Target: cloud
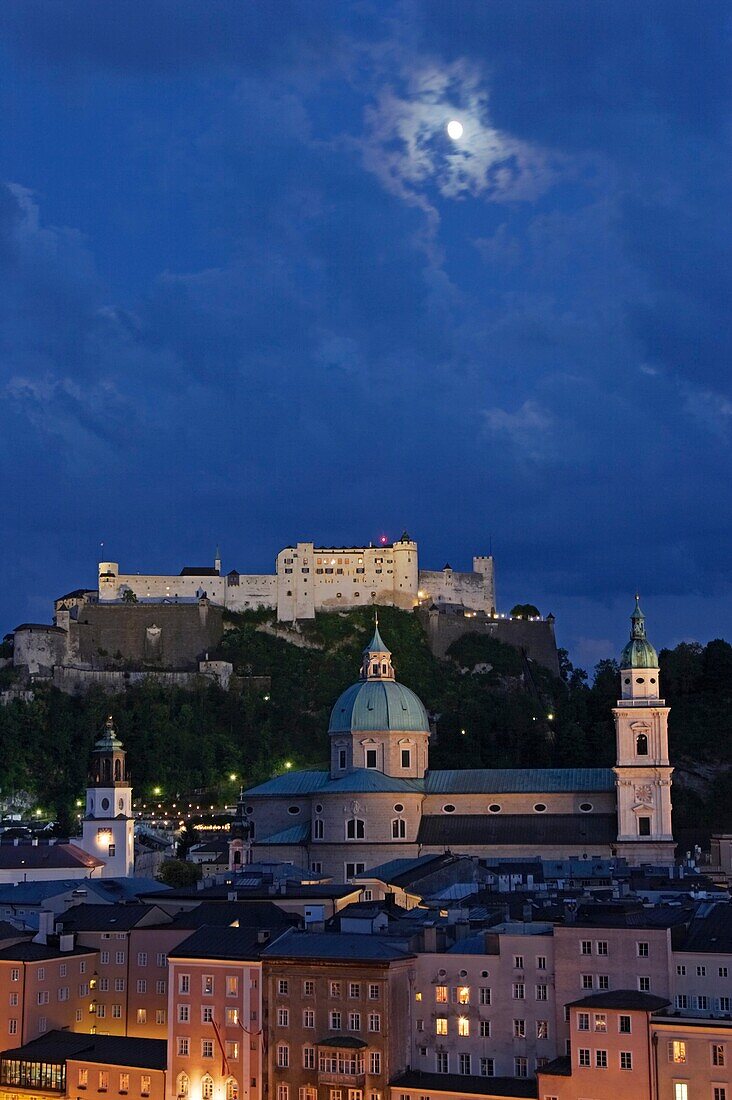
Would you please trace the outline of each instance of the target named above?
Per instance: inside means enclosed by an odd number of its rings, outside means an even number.
[[[518,451],[520,456],[538,460],[545,458],[551,445],[554,422],[553,416],[535,401],[528,399],[513,413],[498,407],[484,410],[483,415],[486,430],[492,435],[504,438]]]
[[[459,59],[448,66],[437,61],[413,62],[405,63],[398,91],[391,85],[380,89],[375,104],[365,110],[366,133],[362,141],[363,163],[390,193],[423,210],[434,221],[438,218],[434,196],[453,200],[479,197],[492,202],[531,201],[547,189],[555,177],[556,165],[547,153],[498,130],[491,124],[487,90],[478,68]],[[446,134],[446,125],[451,118],[458,118],[465,129],[460,140],[454,143]]]

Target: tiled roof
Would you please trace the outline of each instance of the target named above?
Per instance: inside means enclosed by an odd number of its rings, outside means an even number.
[[[137,927],[140,922],[151,914],[158,914],[161,919],[166,915],[151,904],[104,905],[84,903],[66,910],[58,919],[65,931],[123,931]]]
[[[537,1073],[555,1076],[571,1076],[572,1071],[571,1064],[571,1058],[568,1056],[560,1056],[537,1068]]]
[[[678,950],[696,952],[732,953],[732,902],[717,902],[709,908],[703,906],[691,922],[686,936],[679,945]]]
[[[33,942],[25,942],[9,946],[0,949],[0,960],[6,961],[31,962],[71,957],[77,955],[83,955],[96,954],[96,949],[88,947],[76,947],[67,951],[61,951],[56,945],[49,945]]]
[[[611,791],[615,790],[615,775],[610,768],[587,768],[517,769],[506,768],[502,769],[472,769],[429,771],[426,778],[426,794],[486,793],[491,794],[524,793],[541,793]]]
[[[392,885],[398,876],[411,874],[420,868],[435,861],[440,857],[433,855],[426,855],[415,858],[402,858],[389,861],[374,867],[356,877],[357,881],[363,879],[378,879]]]
[[[3,1051],[1,1056],[3,1060],[8,1059],[59,1064],[69,1059],[87,1062],[157,1070],[165,1070],[167,1062],[167,1044],[165,1040],[79,1033],[55,1030],[39,1038],[31,1041],[20,1047]]]
[[[253,797],[274,795],[291,796],[306,795],[319,790],[329,782],[329,771],[298,771],[285,773],[246,791],[244,797]]]
[[[570,1002],[571,1007],[578,1007],[638,1010],[650,1012],[656,1011],[668,1005],[669,999],[636,990],[625,990],[621,989],[597,993]]]
[[[17,845],[0,843],[0,870],[17,870],[22,871],[48,869],[72,869],[85,868],[92,869],[104,866],[103,862],[75,845],[70,843],[43,844],[21,843]]]
[[[566,815],[541,813],[512,815],[472,815],[446,814],[426,815],[421,820],[417,839],[419,844],[455,849],[463,845],[567,845],[608,845],[615,841],[617,834],[617,821],[614,814],[598,814]]]
[[[385,939],[372,935],[319,933],[290,930],[275,943],[265,949],[261,954],[267,958],[296,958],[334,960],[346,959],[356,961],[388,961],[412,957],[408,952]]]
[[[271,930],[261,927],[224,927],[219,925],[201,927],[186,939],[169,952],[168,958],[181,958],[241,960],[245,961],[258,959],[262,953],[263,947],[269,942],[266,933]]]
[[[418,1090],[421,1094],[447,1092],[456,1093],[463,1097],[474,1095],[532,1098],[537,1096],[537,1084],[536,1079],[508,1077],[482,1077],[457,1074],[426,1073],[414,1070],[407,1070],[391,1082],[392,1089],[408,1090]]]
[[[233,926],[236,921],[241,928],[252,927],[270,928],[278,926],[288,926],[296,922],[298,918],[291,914],[287,913],[274,903],[269,901],[215,901],[204,902],[192,909],[179,912],[172,921],[171,927],[193,930],[205,926]]]
[[[333,792],[363,793],[376,792],[414,792],[421,793],[424,789],[424,781],[417,779],[405,779],[398,777],[392,777],[373,769],[356,769],[343,776],[329,782],[323,793],[327,794]]]
[[[309,842],[310,838],[310,824],[306,822],[301,824],[292,825],[278,832],[257,840],[257,845],[271,844],[269,845],[303,844]]]

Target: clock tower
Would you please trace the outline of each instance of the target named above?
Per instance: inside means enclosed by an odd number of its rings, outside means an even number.
[[[636,595],[636,604],[631,619],[631,636],[620,657],[621,697],[613,711],[616,733],[616,783],[618,831],[616,853],[633,865],[644,863],[673,863],[675,846],[672,833],[671,808],[671,768],[668,757],[668,707],[660,696],[658,655],[646,636],[645,618]]]
[[[102,736],[95,742],[86,799],[86,810],[82,830],[82,847],[105,862],[101,877],[131,877],[134,873],[134,820],[132,814],[132,791],[126,767],[126,753],[115,731],[112,716],[107,719]]]

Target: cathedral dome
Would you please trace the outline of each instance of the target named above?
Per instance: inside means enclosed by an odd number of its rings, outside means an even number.
[[[658,668],[659,664],[657,652],[647,639],[645,629],[645,617],[639,606],[639,597],[636,595],[636,605],[631,618],[631,635],[629,641],[621,653],[620,662],[621,669],[635,669]]]
[[[362,680],[354,684],[342,693],[332,709],[329,726],[329,734],[352,732],[376,732],[401,731],[430,733],[426,709],[416,694],[408,688],[391,679],[383,680]]]

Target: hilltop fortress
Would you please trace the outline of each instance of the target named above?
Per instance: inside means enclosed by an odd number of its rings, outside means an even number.
[[[432,651],[443,658],[450,644],[466,633],[481,633],[500,639],[558,675],[558,664],[552,617],[520,620],[496,612],[494,564],[492,555],[474,557],[472,572],[455,572],[448,563],[442,570],[420,570],[417,543],[405,532],[397,542],[365,546],[325,547],[301,541],[278,552],[273,574],[244,574],[232,569],[224,574],[218,549],[212,566],[184,567],[179,574],[159,575],[120,572],[118,562],[100,562],[97,590],[80,588],[55,599],[54,624],[22,623],[13,632],[13,664],[34,679],[51,679],[62,691],[77,692],[94,685],[116,692],[149,675],[167,683],[185,687],[202,676],[228,686],[233,668],[226,661],[208,660],[223,638],[225,613],[262,609],[273,612],[282,624],[315,618],[316,612],[339,612],[370,605],[393,606],[420,615]]]
[[[218,550],[212,567],[185,567],[179,575],[120,574],[118,562],[103,562],[99,564],[98,597],[100,604],[128,600],[178,603],[206,598],[213,604],[235,611],[261,608],[276,609],[279,622],[313,618],[317,611],[334,611],[375,604],[393,606],[408,610],[433,604],[453,604],[490,614],[496,610],[493,556],[474,556],[472,572],[455,572],[448,564],[440,571],[420,570],[417,543],[405,532],[397,542],[366,546],[324,547],[301,541],[278,552],[274,574],[243,574],[233,569],[224,575]]]

